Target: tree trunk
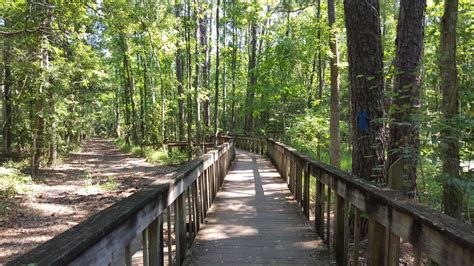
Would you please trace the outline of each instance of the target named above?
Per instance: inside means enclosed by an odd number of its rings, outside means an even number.
[[[49,152],[48,165],[53,166],[56,164],[57,158],[58,157],[57,150],[57,124],[55,112],[56,112],[55,107],[56,97],[55,97],[51,87],[48,89],[48,93],[49,111],[51,115],[50,128],[50,133]]]
[[[226,53],[224,53],[223,56],[222,77],[222,128],[224,132],[227,130],[227,97],[226,76],[226,61],[225,57]],[[223,33],[221,38],[223,43],[223,49],[225,52],[226,48],[226,25],[224,22],[223,29]],[[223,3],[223,18],[225,22],[226,12],[226,1],[224,0]]]
[[[347,35],[351,106],[351,117],[353,128],[352,169],[353,174],[367,180],[372,180],[383,183],[384,171],[384,125],[380,120],[384,118],[383,99],[383,57],[378,0],[344,0],[344,10]],[[386,245],[385,228],[374,220],[369,220],[369,250],[385,250]],[[368,265],[384,265],[386,258],[383,252],[371,252],[368,261]]]
[[[120,91],[118,86],[116,89],[114,105],[115,124],[115,134],[117,138],[119,138],[121,137],[120,120],[120,107],[119,109],[120,103]]]
[[[130,145],[131,136],[130,134],[132,130],[130,112],[130,93],[131,95],[130,86],[131,86],[130,81],[128,69],[128,60],[126,40],[125,33],[121,32],[120,35],[123,60],[123,69],[124,93],[124,101],[125,107],[124,105],[125,117],[125,141],[127,145]]]
[[[382,182],[384,174],[383,168],[384,164],[384,126],[380,120],[384,118],[383,103],[383,55],[381,39],[380,24],[378,13],[378,0],[361,1],[355,0],[344,0],[344,9],[347,32],[351,106],[351,117],[353,128],[352,173],[364,179]]]
[[[250,25],[250,46],[248,68],[248,83],[246,97],[246,111],[245,128],[245,132],[250,135],[253,133],[254,125],[253,112],[254,108],[253,106],[255,90],[255,86],[257,81],[256,64],[256,55],[257,35],[256,31],[257,31],[256,21],[253,20]]]
[[[190,1],[188,0],[186,3],[186,9],[187,13],[185,27],[185,34],[187,61],[187,120],[187,131],[188,153],[188,160],[191,160],[192,156],[193,148],[192,125],[193,119],[192,112],[193,110],[191,93],[192,87],[192,67],[191,44],[191,33],[190,24],[191,16],[190,12],[191,8]]]
[[[212,46],[211,48],[212,43],[211,38],[212,40],[212,11],[209,23],[207,21],[207,17],[204,17],[204,24],[205,28],[201,28],[201,31],[205,33],[204,35],[206,39],[205,52],[202,53],[205,55],[205,61],[203,65],[203,79],[202,81],[204,85],[206,96],[204,103],[204,120],[205,126],[209,129],[211,126],[211,106],[210,102],[211,90],[210,92],[211,84],[211,61],[212,55],[211,57]],[[207,32],[207,25],[209,25],[209,32]]]
[[[3,88],[3,126],[2,130],[3,140],[3,145],[4,149],[7,153],[11,151],[12,138],[12,115],[12,85],[11,62],[11,41],[8,37],[4,38],[3,57],[3,69],[4,73]],[[4,26],[6,29],[9,23],[5,19]]]
[[[50,64],[49,49],[50,43],[48,33],[42,32],[40,38],[40,73],[41,83],[36,95],[35,94],[32,122],[32,140],[31,173],[32,177],[35,178],[40,166],[41,157],[43,152],[44,130],[45,122],[43,113],[44,111],[44,95],[48,89],[49,84],[50,72],[49,74]],[[44,17],[41,25],[45,28],[51,28],[53,18],[51,9],[45,6],[43,9]]]
[[[390,115],[391,119],[389,131],[389,147],[387,165],[389,167],[400,158],[404,163],[403,176],[398,176],[399,180],[391,180],[390,182],[394,184],[396,183],[401,185],[400,189],[406,193],[409,197],[414,198],[416,190],[416,171],[418,163],[419,153],[419,125],[420,89],[420,70],[422,61],[423,49],[424,19],[426,0],[419,1],[401,0],[398,22],[396,43],[397,51],[395,62],[395,80],[394,95],[391,105],[391,109],[394,110]]]
[[[449,215],[456,218],[461,219],[462,217],[463,193],[457,182],[460,178],[459,132],[455,129],[456,121],[459,117],[458,90],[457,83],[456,52],[456,28],[458,13],[458,0],[446,0],[441,25],[440,60],[440,68],[441,80],[440,85],[442,93],[442,102],[441,109],[444,126],[441,132],[441,136],[440,151],[442,163],[442,172],[444,177],[443,194],[443,204],[444,212]]]
[[[182,54],[180,46],[180,41],[178,40],[176,45],[177,45],[176,57],[175,61],[176,69],[176,76],[178,84],[178,89],[177,87],[178,93],[178,135],[179,141],[185,141],[185,127],[184,100],[185,98],[183,86],[183,65]],[[175,12],[176,17],[180,22],[180,5],[176,3]],[[179,25],[178,28],[178,39],[181,39],[179,32]]]
[[[337,37],[335,24],[336,20],[335,4],[334,0],[328,0],[328,19],[330,31],[330,37],[329,44],[332,55],[330,59],[331,88],[330,109],[330,159],[331,165],[336,167],[340,167],[340,139],[339,120],[340,116],[339,111],[339,85],[338,54]]]
[[[201,30],[204,23],[202,16],[203,11],[200,7],[196,7],[196,0],[194,2],[195,9],[194,10],[197,26],[195,30],[195,47],[194,51],[195,55],[195,72],[194,91],[195,113],[196,137],[197,154],[198,156],[202,154],[201,144],[202,140],[201,123],[201,110],[199,95],[200,88],[201,84],[200,71],[200,59],[201,55],[200,53],[200,49],[204,48],[205,38],[205,33],[204,36]]]
[[[321,36],[321,34],[320,25],[318,28],[317,36],[320,46],[318,50],[318,54],[317,58],[318,64],[317,70],[318,74],[318,99],[322,99],[323,90],[324,86],[324,77],[323,72],[324,64],[322,58]],[[321,13],[321,0],[317,0],[317,17],[318,23],[320,23]]]
[[[218,112],[219,102],[219,66],[220,62],[219,49],[219,12],[220,0],[217,0],[216,15],[216,66],[215,79],[215,83],[214,116],[214,146],[217,146],[217,141],[219,116]]]
[[[237,15],[233,14],[232,25],[232,50],[231,71],[231,122],[231,126],[230,128],[231,132],[234,132],[236,128],[235,101],[236,102],[235,96],[236,82],[237,60],[237,42],[236,21],[236,16]],[[235,8],[235,2],[231,2],[233,3],[233,8]]]

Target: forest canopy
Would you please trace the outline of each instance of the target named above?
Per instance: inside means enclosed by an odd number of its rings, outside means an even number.
[[[426,1],[370,0],[363,4],[353,1],[230,1],[226,0],[144,1],[92,1],[6,0],[0,4],[2,123],[3,157],[27,156],[29,173],[34,177],[40,167],[55,164],[59,156],[66,154],[88,137],[99,136],[118,139],[127,145],[140,148],[159,147],[166,142],[188,142],[191,156],[202,154],[201,143],[207,142],[207,136],[225,133],[272,137],[311,155],[383,186],[393,186],[387,176],[397,159],[405,167],[399,188],[420,202],[469,222],[474,208],[473,172],[474,120],[473,26],[474,8],[471,1]]]

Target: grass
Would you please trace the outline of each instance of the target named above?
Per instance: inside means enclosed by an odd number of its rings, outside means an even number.
[[[99,186],[102,190],[109,191],[114,191],[118,189],[119,187],[119,183],[115,181],[115,180],[112,176],[108,176],[107,179],[107,181],[101,184],[99,184]]]
[[[31,177],[23,174],[18,169],[3,167],[3,165],[0,169],[0,199],[4,199],[12,197],[19,193],[23,193],[27,192],[27,186],[31,181]]]
[[[9,168],[2,166],[0,169],[0,221],[3,221],[6,217],[7,213],[7,209],[11,204],[11,198],[20,193],[26,193],[28,190],[28,185],[31,181],[31,177],[23,174],[17,169],[13,168]],[[6,164],[11,166],[11,163]]]
[[[122,139],[118,139],[114,141],[121,151],[132,154],[136,156],[145,157],[148,162],[152,164],[171,165],[179,165],[187,161],[187,155],[185,152],[175,151],[168,151],[164,148],[156,149],[150,147],[142,148],[140,146],[128,145]]]

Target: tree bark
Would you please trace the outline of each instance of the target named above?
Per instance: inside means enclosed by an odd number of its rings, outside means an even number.
[[[440,83],[442,94],[442,102],[441,109],[444,126],[441,132],[440,152],[442,163],[442,172],[444,180],[443,191],[443,208],[445,213],[460,220],[462,217],[463,193],[457,182],[460,178],[459,132],[455,128],[456,120],[459,116],[458,90],[457,83],[456,52],[456,28],[458,13],[458,0],[446,0],[441,25],[440,58],[440,70],[441,78]]]
[[[214,146],[217,146],[217,139],[219,123],[219,113],[218,115],[219,107],[219,66],[220,62],[219,47],[219,14],[220,0],[217,0],[216,15],[216,66],[215,79],[215,83],[214,116]]]
[[[383,182],[384,174],[384,125],[380,120],[384,118],[383,99],[383,57],[378,0],[344,0],[344,10],[347,35],[351,106],[351,117],[353,129],[352,162],[352,173],[364,179]],[[386,246],[385,229],[382,225],[373,220],[369,220],[369,230],[368,234],[369,242],[368,250],[385,250]],[[368,261],[368,265],[385,265],[385,252],[371,252]]]
[[[183,86],[183,65],[182,52],[180,46],[180,36],[179,25],[178,28],[178,39],[176,45],[177,47],[175,63],[176,71],[176,76],[178,84],[177,90],[178,92],[178,132],[178,137],[179,141],[184,141],[185,137],[185,127],[184,98],[185,98]],[[181,22],[180,15],[181,9],[180,4],[176,4],[175,11],[176,18]]]
[[[125,106],[124,110],[125,116],[125,141],[127,145],[130,145],[131,137],[130,133],[133,129],[131,125],[130,102],[130,97],[131,93],[130,86],[131,88],[129,73],[128,68],[129,68],[127,51],[127,47],[125,33],[121,32],[120,34],[122,54],[123,66],[123,70],[122,75],[123,73],[124,89],[124,102]]]
[[[49,35],[44,31],[40,36],[40,76],[41,82],[38,90],[35,96],[32,121],[32,140],[31,173],[32,177],[36,178],[39,168],[44,146],[44,131],[45,121],[43,113],[44,111],[44,95],[48,89],[50,74],[50,64],[49,49],[50,44]],[[52,11],[48,6],[42,7],[44,16],[42,23],[44,28],[51,28],[52,22],[53,20]],[[48,0],[43,2],[47,4]]]
[[[201,83],[200,63],[201,59],[200,48],[205,50],[206,40],[206,34],[202,32],[202,29],[205,28],[204,20],[202,16],[203,11],[202,11],[201,7],[196,7],[196,0],[194,2],[195,9],[194,12],[197,25],[195,32],[195,69],[195,87],[194,91],[195,105],[195,116],[196,134],[197,154],[198,156],[202,154],[201,144],[202,140],[201,123],[201,102],[199,96],[200,89]]]
[[[246,97],[246,111],[245,128],[245,132],[250,135],[253,133],[254,127],[254,120],[253,116],[254,106],[254,102],[255,86],[257,82],[256,63],[257,28],[255,19],[251,21],[250,28],[250,46],[248,68],[248,83]]]
[[[231,125],[231,132],[235,132],[236,126],[235,104],[236,101],[235,96],[236,82],[237,60],[237,37],[236,20],[236,16],[237,15],[233,14],[232,23],[232,50],[231,71]],[[233,8],[235,8],[235,2],[231,2],[233,3]]]
[[[3,70],[4,74],[3,85],[3,126],[2,130],[3,140],[3,145],[4,149],[7,153],[11,151],[12,138],[12,109],[12,85],[11,62],[11,41],[8,37],[4,38],[3,55]],[[9,23],[5,20],[4,28],[7,28]]]
[[[382,182],[384,174],[383,168],[384,164],[384,126],[380,120],[384,118],[383,101],[383,56],[378,8],[378,0],[361,1],[357,0],[344,0],[344,9],[347,32],[351,106],[351,117],[353,128],[352,173],[364,179]]]
[[[388,168],[396,161],[400,159],[404,161],[403,174],[398,181],[392,180],[389,182],[401,184],[400,189],[406,193],[409,197],[414,198],[416,190],[416,171],[419,159],[419,125],[420,89],[420,70],[422,62],[423,50],[424,18],[426,4],[425,0],[418,1],[406,0],[401,0],[398,22],[396,43],[397,51],[395,61],[395,80],[394,95],[391,106],[389,137],[389,147],[387,164]]]
[[[339,73],[338,64],[339,60],[336,30],[335,24],[336,18],[335,4],[334,0],[328,0],[328,20],[330,31],[330,37],[329,44],[332,55],[330,59],[331,88],[330,109],[330,159],[331,165],[336,167],[340,167],[340,134],[339,121],[340,117],[339,110]]]

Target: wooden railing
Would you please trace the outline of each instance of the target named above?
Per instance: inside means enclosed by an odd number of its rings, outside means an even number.
[[[134,251],[132,241],[141,236],[142,241],[144,265],[164,265],[166,252],[166,260],[170,263],[179,265],[183,262],[187,248],[198,232],[206,214],[224,178],[235,155],[234,144],[232,140],[228,142],[221,145],[216,149],[184,165],[177,170],[154,182],[145,188],[125,199],[100,212],[28,253],[7,264],[12,265],[24,264],[33,265],[108,265],[117,263],[131,265]]]
[[[400,238],[413,246],[411,253],[415,265],[420,265],[422,260],[436,262],[441,265],[474,265],[474,227],[443,214],[422,206],[409,200],[400,192],[379,188],[341,170],[319,162],[288,146],[270,139],[235,137],[236,147],[262,154],[264,150],[274,164],[277,170],[287,183],[290,190],[299,204],[307,219],[311,218],[309,213],[314,209],[314,219],[315,230],[328,246],[332,245],[337,265],[358,265],[360,256],[361,217],[366,217],[369,225],[369,236],[366,263],[370,265],[399,265],[400,247]],[[310,179],[315,179],[314,189],[310,189]],[[349,239],[353,241],[349,250]],[[315,200],[314,203],[310,200],[312,195]],[[331,197],[335,197],[333,201],[331,205]]]

